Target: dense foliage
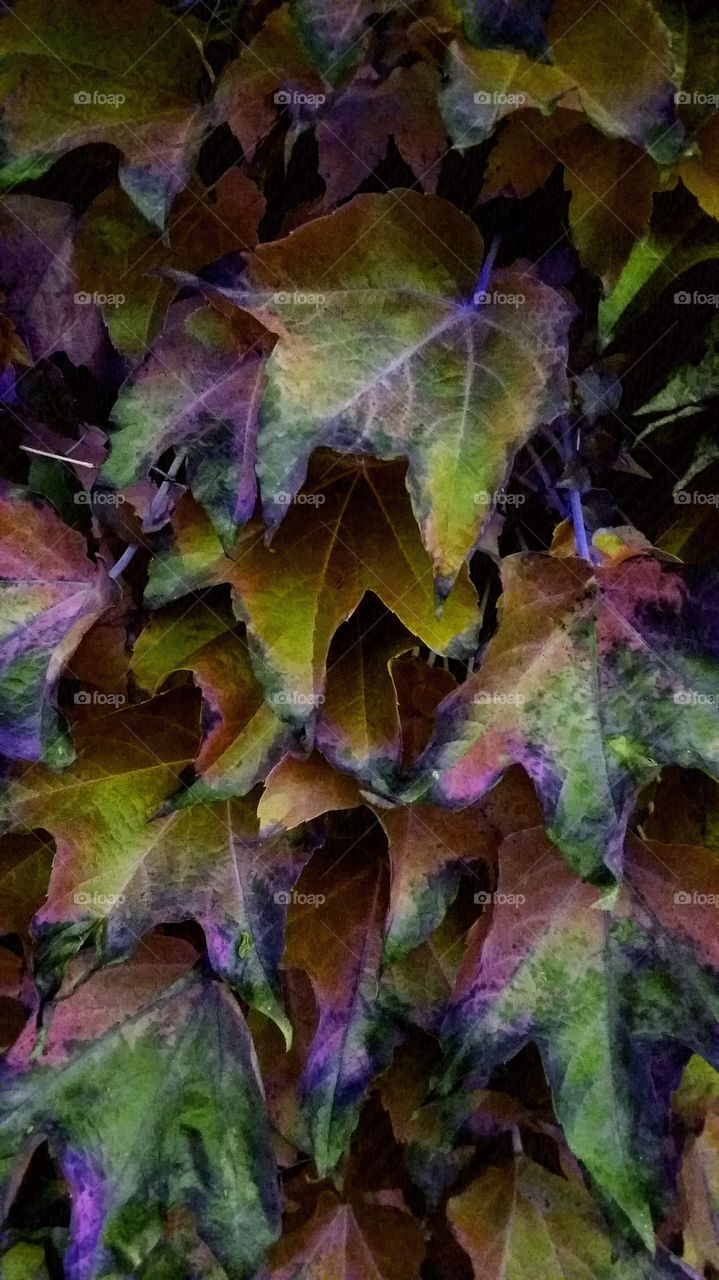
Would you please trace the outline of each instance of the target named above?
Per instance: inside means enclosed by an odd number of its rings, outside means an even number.
[[[3,753],[0,852],[0,1167],[4,1201],[0,1278],[15,1280],[717,1280],[719,1273],[719,453],[713,415],[719,387],[719,14],[692,0],[185,0],[13,0],[0,14],[0,749]]]

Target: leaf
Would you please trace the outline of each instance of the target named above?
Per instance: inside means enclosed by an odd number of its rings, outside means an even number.
[[[654,220],[648,235],[637,242],[613,290],[600,304],[598,318],[599,334],[603,347],[612,341],[656,303],[665,289],[673,287],[676,291],[677,277],[698,263],[715,259],[719,254],[719,237],[713,224],[696,210],[696,206],[677,220],[675,212],[663,209],[660,217],[656,206]]]
[[[703,209],[714,218],[719,218],[719,122],[716,116],[712,116],[701,126],[696,135],[695,142],[697,153],[683,158],[677,166],[677,171],[684,184],[696,197]]]
[[[574,90],[576,81],[560,69],[545,63],[532,60],[524,54],[495,49],[475,49],[455,41],[450,49],[447,69],[447,80],[440,95],[440,104],[445,124],[455,147],[464,150],[485,141],[504,117],[520,109],[535,107],[546,113],[550,112],[557,102]]]
[[[197,182],[181,193],[173,207],[166,234],[162,238],[133,207],[124,192],[117,186],[108,187],[92,204],[80,223],[75,260],[78,280],[88,305],[96,296],[113,344],[124,354],[136,361],[146,356],[162,325],[177,288],[158,272],[171,266],[194,270],[214,258],[251,248],[256,242],[257,224],[264,210],[264,199],[252,182],[238,169],[229,169],[209,191]]]
[[[62,732],[54,703],[61,674],[84,634],[111,603],[114,588],[102,564],[89,561],[84,536],[66,527],[48,504],[26,497],[22,490],[7,488],[0,495],[0,595],[3,601],[3,620],[0,626],[0,752],[24,760],[44,759],[57,767],[71,759],[72,751]]]
[[[502,194],[524,197],[545,183],[557,162],[564,166],[564,184],[570,194],[569,219],[573,238],[582,263],[601,277],[605,290],[615,284],[637,240],[648,233],[653,206],[652,196],[662,185],[662,176],[650,157],[623,139],[607,138],[588,125],[574,112],[559,108],[547,119],[535,111],[517,111],[506,121],[490,157],[487,180],[481,193],[484,200]]]
[[[383,775],[401,762],[402,741],[397,698],[391,674],[393,660],[412,645],[413,637],[394,616],[369,607],[375,602],[371,596],[363,602],[336,634],[328,655],[326,692],[319,711],[316,739],[317,746],[337,769],[349,772],[371,785],[374,777]]]
[[[318,170],[326,185],[325,205],[330,206],[341,202],[361,185],[385,157],[390,137],[424,189],[435,190],[439,176],[439,165],[446,152],[446,134],[437,103],[439,73],[420,61],[407,66],[396,67],[385,80],[379,82],[359,74],[344,91],[333,96],[325,109],[319,111],[315,128],[318,147]]]
[[[0,1149],[6,1174],[37,1134],[47,1136],[67,1181],[73,1206],[70,1247],[64,1260],[68,1280],[131,1277],[160,1238],[166,1216],[179,1208],[191,1211],[202,1239],[212,1248],[231,1280],[248,1280],[280,1228],[277,1186],[267,1121],[249,1037],[236,1002],[218,983],[191,975],[144,1004],[131,967],[94,978],[57,1009],[41,1055],[34,1062],[26,1054],[5,1068],[0,1099],[2,1122]]]
[[[271,708],[266,704],[252,672],[246,639],[224,604],[198,602],[189,612],[184,603],[160,610],[153,615],[137,641],[131,667],[137,681],[153,693],[174,673],[185,669],[193,672],[202,691],[206,709],[204,739],[194,764],[198,779],[175,802],[186,805],[244,795],[261,780],[285,748],[288,731]]]
[[[691,1140],[683,1162],[680,1178],[689,1219],[683,1227],[684,1257],[687,1263],[701,1273],[719,1264],[719,1116],[708,1115],[702,1133]]]
[[[315,62],[329,80],[334,83],[361,58],[372,18],[376,15],[388,12],[397,6],[397,0],[337,0],[331,4],[326,0],[290,0],[290,12],[297,30]]]
[[[360,195],[331,216],[314,220],[283,240],[260,246],[247,267],[247,287],[218,290],[280,335],[268,365],[268,385],[261,412],[257,469],[265,515],[271,525],[287,514],[288,502],[302,484],[311,450],[323,444],[342,450],[410,460],[407,484],[425,545],[433,558],[440,592],[445,595],[475,545],[518,450],[541,421],[553,419],[566,405],[567,330],[575,311],[572,303],[540,280],[528,263],[494,272],[490,299],[473,300],[482,257],[482,241],[472,222],[444,200],[407,191],[403,196]]]
[[[262,832],[268,834],[279,829],[290,830],[332,811],[355,808],[362,803],[362,796],[355,780],[346,774],[337,771],[316,751],[306,759],[300,760],[287,755],[275,766],[268,776],[263,795],[258,806],[258,814]]]
[[[47,902],[34,925],[44,944],[36,960],[42,984],[51,991],[71,956],[104,919],[133,876],[137,876],[162,829],[147,828],[163,801],[177,788],[182,769],[194,758],[197,744],[197,698],[179,689],[138,707],[125,708],[93,717],[76,730],[77,758],[73,767],[59,774],[42,765],[29,766],[10,782],[5,802],[6,822],[19,829],[41,828],[51,833],[57,845]]]
[[[455,814],[423,804],[377,812],[387,838],[392,872],[390,903],[385,928],[384,962],[390,965],[422,943],[440,923],[457,890],[460,875],[467,865],[480,860],[493,860],[496,840],[495,834],[483,811],[475,804]]]
[[[232,130],[239,140],[246,157],[250,157],[258,145],[274,128],[279,107],[292,112],[294,94],[309,95],[311,99],[324,96],[328,85],[314,67],[292,24],[287,4],[269,13],[260,30],[241,52],[240,57],[230,62],[224,70],[217,87],[215,99],[222,109]],[[278,100],[277,94],[283,94],[284,98]]]
[[[28,195],[10,195],[3,196],[0,212],[0,231],[3,239],[2,280],[8,296],[3,308],[18,327],[35,361],[62,350],[74,364],[96,368],[105,342],[101,319],[94,307],[80,307],[75,300],[77,285],[72,262],[78,225],[70,204]]]
[[[106,482],[118,489],[138,482],[170,446],[184,446],[188,476],[192,491],[207,509],[224,544],[231,544],[238,527],[252,516],[256,494],[254,461],[259,405],[265,383],[258,326],[242,324],[242,318],[229,319],[208,305],[187,301],[172,307],[165,326],[143,363],[121,388],[112,413],[114,425],[110,456],[101,473]]]
[[[109,0],[101,0],[89,11],[81,0],[68,0],[60,6],[48,0],[20,0],[3,18],[4,60],[0,78],[4,101],[3,138],[15,161],[0,172],[0,180],[17,182],[18,162],[39,176],[65,151],[93,142],[113,143],[123,155],[119,179],[138,209],[161,230],[175,195],[187,184],[203,137],[214,117],[212,107],[201,107],[196,94],[202,69],[198,45],[201,27],[192,20],[176,18],[159,4],[130,0],[119,9]]]
[[[559,1178],[524,1156],[513,1162],[488,1168],[461,1193],[448,1202],[448,1216],[454,1233],[471,1260],[475,1276],[487,1280],[554,1280],[558,1277],[582,1277],[588,1280],[608,1280],[613,1275],[612,1244],[598,1211],[583,1188]]]
[[[313,460],[308,484],[297,500],[287,503],[287,515],[268,548],[259,522],[250,522],[243,530],[230,560],[196,508],[181,503],[175,518],[175,550],[154,560],[146,600],[156,605],[200,587],[228,580],[232,586],[235,612],[246,622],[253,665],[268,702],[279,718],[299,730],[311,722],[324,691],[326,665],[330,642],[340,624],[352,615],[366,591],[373,591],[404,625],[436,652],[465,657],[473,650],[477,629],[476,596],[464,569],[438,620],[432,588],[431,563],[421,544],[401,482],[401,467],[368,462],[358,464],[319,453]]]
[[[503,563],[504,598],[500,625],[482,667],[439,707],[434,742],[417,764],[405,798],[421,796],[458,808],[482,797],[513,763],[521,764],[533,780],[542,802],[548,833],[575,870],[584,877],[596,876],[605,865],[619,874],[626,826],[640,790],[668,763],[702,769],[714,776],[719,770],[719,724],[713,694],[716,660],[712,637],[716,587],[714,571],[682,566],[655,555],[641,555],[595,568],[583,561],[530,554],[507,557]]]
[[[335,1280],[419,1280],[420,1268],[424,1254],[424,1241],[420,1226],[408,1213],[385,1205],[341,1202],[329,1192],[324,1191],[311,1220],[285,1238],[272,1250],[271,1280],[293,1280],[300,1275],[310,1280],[319,1280],[323,1273]]]
[[[643,439],[652,434],[658,427],[666,425],[683,416],[696,413],[719,392],[719,319],[715,318],[710,325],[703,346],[703,352],[698,361],[681,365],[669,378],[660,391],[635,410],[636,416],[645,417],[652,416],[652,420],[641,432],[638,439]]]
[[[464,18],[464,29],[468,39],[483,48],[494,46],[517,46],[537,55],[543,52],[546,42],[544,23],[551,5],[551,0],[486,0],[480,5],[474,0],[456,0]]]
[[[377,1000],[383,922],[387,897],[386,868],[382,860],[359,859],[356,849],[352,869],[334,859],[330,865],[315,857],[299,886],[297,904],[289,919],[285,963],[304,969],[311,979],[319,1008],[319,1023],[310,1048],[302,1084],[303,1108],[308,1124],[315,1162],[322,1178],[334,1168],[347,1147],[358,1120],[359,1111],[370,1081],[388,1062],[399,1035]]]
[[[39,836],[7,834],[0,839],[0,933],[18,933],[24,939],[29,938],[29,927],[33,916],[43,903],[51,870],[53,852],[51,846]]]
[[[614,908],[591,887],[575,879],[536,829],[509,838],[499,851],[500,878],[489,923],[482,921],[470,942],[444,1030],[451,1054],[444,1088],[471,1072],[485,1074],[532,1039],[538,1044],[553,1094],[555,1110],[572,1151],[584,1163],[601,1192],[620,1207],[649,1248],[653,1247],[651,1208],[658,1212],[668,1178],[667,1151],[670,1095],[673,1084],[670,1062],[662,1063],[674,1041],[716,1060],[716,978],[705,966],[716,961],[703,940],[701,915],[713,907],[696,907],[691,895],[717,875],[715,855],[699,849],[690,852],[694,866],[687,867],[688,848],[632,842],[627,869],[628,882]],[[681,888],[668,892],[666,870]]]
[[[556,65],[577,85],[582,106],[593,123],[610,137],[622,137],[649,151],[659,163],[672,163],[683,149],[683,130],[677,118],[674,100],[674,68],[671,35],[652,0],[627,0],[619,13],[606,5],[588,9],[582,0],[556,0],[548,19],[547,30]]]

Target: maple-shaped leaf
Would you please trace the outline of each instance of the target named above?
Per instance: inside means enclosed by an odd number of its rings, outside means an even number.
[[[445,595],[475,544],[518,450],[540,421],[553,419],[566,406],[567,331],[575,310],[569,298],[543,283],[528,262],[495,272],[485,286],[478,286],[483,250],[480,234],[468,218],[442,198],[405,193],[359,195],[335,213],[304,225],[287,238],[257,248],[237,288],[224,285],[219,291],[256,316],[279,337],[267,366],[268,384],[261,411],[257,469],[265,515],[270,525],[280,521],[305,477],[310,451],[320,445],[387,458],[409,459],[407,484],[424,543],[433,558],[440,591]],[[192,283],[192,277],[179,273],[179,282]]]
[[[719,720],[714,693],[718,668],[714,636],[719,584],[715,571],[680,565],[656,555],[640,555],[594,568],[584,561],[541,554],[520,554],[503,560],[504,593],[500,624],[481,667],[439,707],[434,741],[417,764],[407,795],[425,794],[439,802],[460,807],[482,797],[512,764],[521,764],[534,782],[542,803],[548,832],[573,867],[583,876],[597,875],[605,864],[619,873],[625,830],[639,791],[668,763],[719,773]]]
[[[326,193],[323,204],[327,206],[339,203],[359,187],[385,157],[390,137],[424,189],[433,191],[439,177],[439,164],[447,149],[445,130],[438,106],[439,72],[421,62],[396,67],[383,82],[359,74],[343,91],[333,96],[326,108],[318,111],[315,129],[318,147],[318,170],[326,185]]]
[[[302,729],[313,717],[324,695],[325,671],[330,642],[340,623],[352,615],[366,591],[373,591],[406,627],[436,652],[468,657],[476,643],[477,621],[476,596],[465,568],[437,618],[430,560],[421,542],[403,486],[401,466],[369,462],[358,464],[318,452],[314,458],[307,486],[294,501],[285,493],[287,515],[268,548],[260,522],[246,524],[230,557],[226,555],[203,513],[184,499],[174,515],[175,548],[153,560],[146,598],[153,606],[215,582],[231,582],[235,612],[246,624],[255,671],[273,710],[284,721]]]
[[[296,1280],[300,1276],[319,1280],[322,1273],[336,1280],[418,1280],[425,1249],[423,1232],[418,1222],[407,1212],[393,1205],[358,1199],[350,1203],[343,1202],[326,1190],[321,1196],[314,1214],[308,1222],[275,1245],[270,1255],[271,1280]]]
[[[235,168],[228,170],[211,189],[194,182],[181,193],[172,209],[166,233],[162,238],[133,207],[125,192],[115,185],[102,192],[83,216],[78,230],[74,262],[81,305],[100,308],[114,346],[135,361],[144,358],[160,330],[177,287],[159,273],[166,268],[195,269],[216,258],[250,248],[256,243],[257,225],[265,208],[262,194],[244,173]]]
[[[617,1204],[650,1248],[653,1240],[652,1210],[660,1211],[669,1176],[668,1135],[671,1090],[689,1049],[718,1061],[716,973],[719,951],[711,938],[709,887],[716,883],[717,857],[707,850],[631,842],[626,883],[618,900],[597,898],[597,889],[576,879],[537,829],[507,838],[499,853],[500,877],[490,916],[481,920],[469,945],[443,1031],[449,1042],[450,1060],[444,1086],[489,1072],[531,1040],[538,1044],[554,1097],[555,1110],[572,1151],[582,1161],[607,1201]]]
[[[230,544],[237,530],[253,513],[256,494],[254,462],[259,406],[264,386],[264,364],[259,345],[260,329],[252,322],[243,325],[241,317],[228,318],[210,306],[187,300],[171,308],[166,325],[145,360],[121,388],[112,413],[114,428],[110,455],[101,476],[117,489],[139,482],[169,446],[182,447],[186,460],[187,476],[194,495],[205,505],[223,542]]]
[[[176,798],[176,803],[185,805],[245,794],[266,775],[288,744],[288,729],[262,697],[262,692],[252,672],[247,642],[243,629],[222,603],[199,601],[189,611],[184,601],[154,613],[136,643],[131,670],[139,684],[154,693],[175,673],[184,670],[192,671],[203,693],[205,705],[203,743],[193,763],[198,780]]]
[[[493,49],[475,49],[460,42],[454,42],[450,49],[447,66],[447,79],[440,96],[443,119],[455,147],[463,150],[489,139],[500,120],[521,108],[534,107],[548,113],[557,102],[574,89],[575,81],[560,69],[547,63],[534,61],[522,53]]]
[[[23,760],[45,759],[59,766],[73,756],[55,709],[56,690],[64,668],[85,633],[110,604],[115,591],[103,564],[90,561],[84,536],[66,526],[49,505],[30,498],[21,490],[6,488],[0,495],[0,594],[4,611],[0,627],[0,752]]]
[[[292,23],[287,5],[283,5],[268,15],[261,29],[242,50],[239,57],[227,65],[217,85],[215,100],[222,108],[228,123],[240,142],[246,156],[251,156],[257,146],[274,127],[279,109],[287,110],[291,115],[302,116],[305,108],[314,111],[327,95],[328,87],[323,77],[317,72]]]
[[[555,0],[548,19],[547,30],[556,66],[576,83],[582,106],[593,123],[609,136],[622,137],[645,148],[661,163],[669,163],[678,157],[684,146],[683,129],[677,117],[674,98],[675,65],[672,46],[672,34],[652,0],[627,0],[620,12],[606,6],[588,9],[582,0]]]
[[[59,201],[42,199],[34,196],[13,194],[4,196],[0,212],[0,232],[3,242],[1,271],[3,286],[8,296],[2,308],[15,322],[34,359],[38,361],[62,350],[74,364],[95,368],[106,340],[97,308],[78,305],[74,297],[79,288],[73,266],[73,256],[78,224],[71,205]]]
[[[163,800],[177,788],[179,772],[195,753],[196,729],[189,717],[186,691],[179,691],[93,721],[76,732],[81,756],[73,768],[58,776],[40,768],[27,771],[11,785],[7,802],[13,824],[47,830],[56,840],[57,853],[46,902],[34,919],[39,984],[51,992],[67,961],[83,942],[94,941],[97,963],[115,962],[131,953],[141,935],[157,924],[194,919],[204,928],[212,967],[240,990],[242,997],[274,1019],[289,1040],[291,1033],[280,999],[278,969],[282,952],[287,896],[320,837],[308,832],[258,840],[257,796],[157,814]]]
[[[606,290],[614,285],[637,240],[648,233],[653,208],[652,195],[662,184],[662,174],[649,156],[626,140],[604,136],[574,112],[560,107],[548,118],[535,111],[516,111],[505,123],[488,162],[487,176],[480,195],[483,201],[499,195],[527,196],[546,182],[558,162],[564,166],[564,186],[570,194],[569,217],[572,236],[583,264],[600,276]]]
[[[3,65],[0,75],[4,108],[1,134],[11,158],[0,172],[0,181],[13,184],[23,177],[40,175],[64,152],[91,142],[113,143],[123,155],[119,175],[121,183],[141,212],[161,230],[175,195],[187,184],[200,144],[216,113],[212,106],[201,106],[197,95],[202,67],[200,48],[202,27],[192,19],[179,19],[154,1],[130,0],[119,9],[111,0],[101,0],[89,10],[80,0],[70,0],[60,5],[51,0],[22,0],[5,14],[2,24]]]
[[[285,963],[305,970],[311,980],[319,1010],[319,1023],[311,1044],[302,1082],[303,1108],[311,1138],[314,1159],[321,1176],[333,1169],[347,1148],[358,1119],[360,1108],[371,1080],[387,1064],[400,1033],[378,1000],[383,924],[387,901],[386,862],[372,855],[355,841],[352,864],[333,853],[330,845],[312,859],[299,885],[288,921]]]
[[[279,1231],[277,1183],[267,1118],[250,1038],[235,1000],[221,984],[190,973],[166,988],[174,967],[160,945],[170,939],[153,939],[150,959],[97,975],[58,1006],[39,1053],[32,1054],[32,1037],[26,1034],[6,1063],[0,1087],[0,1162],[6,1194],[12,1195],[12,1172],[26,1148],[45,1135],[68,1185],[72,1206],[69,1248],[63,1262],[68,1280],[130,1279],[162,1237],[166,1219],[178,1211],[190,1211],[200,1236],[211,1248],[232,1280],[248,1280]]]
[[[466,1189],[448,1201],[447,1212],[454,1234],[471,1260],[477,1280],[554,1280],[580,1276],[585,1280],[619,1280],[619,1271],[613,1266],[613,1242],[596,1207],[582,1186],[562,1179],[522,1155],[509,1164],[492,1166],[479,1175]]]

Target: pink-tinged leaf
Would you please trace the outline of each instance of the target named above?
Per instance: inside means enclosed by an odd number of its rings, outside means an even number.
[[[249,1036],[236,1001],[219,983],[190,974],[165,989],[174,963],[163,965],[165,939],[153,940],[153,964],[131,964],[95,977],[59,1006],[38,1054],[31,1054],[31,1042],[15,1051],[0,1086],[0,1162],[5,1188],[26,1147],[45,1135],[67,1181],[72,1207],[69,1248],[63,1261],[68,1280],[93,1280],[102,1274],[134,1274],[161,1239],[169,1214],[191,1210],[199,1235],[217,1256],[231,1280],[248,1280],[279,1231],[277,1182],[263,1097]],[[138,970],[151,969],[149,987]]]
[[[538,1044],[553,1093],[556,1113],[573,1153],[582,1161],[604,1196],[617,1204],[646,1242],[653,1241],[652,1213],[663,1213],[671,1177],[671,1150],[667,1124],[669,1098],[689,1049],[719,1062],[717,985],[691,919],[695,903],[677,903],[673,883],[680,883],[685,851],[657,845],[629,847],[626,884],[621,896],[598,897],[598,890],[576,879],[537,829],[508,838],[499,851],[499,884],[470,942],[444,1028],[451,1049],[447,1083],[483,1077],[531,1040]],[[650,859],[669,867],[671,875],[652,905]],[[715,854],[696,850],[690,885],[697,882],[696,864],[703,862],[700,884],[717,869]]]
[[[503,561],[504,596],[499,628],[489,647],[483,665],[439,708],[434,742],[418,763],[409,795],[428,794],[438,802],[460,807],[480,798],[513,763],[521,764],[533,780],[541,799],[549,834],[583,877],[599,873],[603,863],[619,872],[626,825],[640,790],[669,762],[719,773],[719,718],[714,691],[719,670],[716,622],[719,606],[719,577],[714,570],[683,566],[657,555],[643,555],[593,568],[583,560],[522,553]]]
[[[73,755],[54,707],[58,682],[82,637],[111,602],[116,592],[103,565],[89,560],[84,536],[66,527],[50,506],[26,497],[24,492],[6,488],[0,496],[0,596],[3,616],[0,625],[0,752],[24,760],[45,760],[56,765],[67,763]]]

